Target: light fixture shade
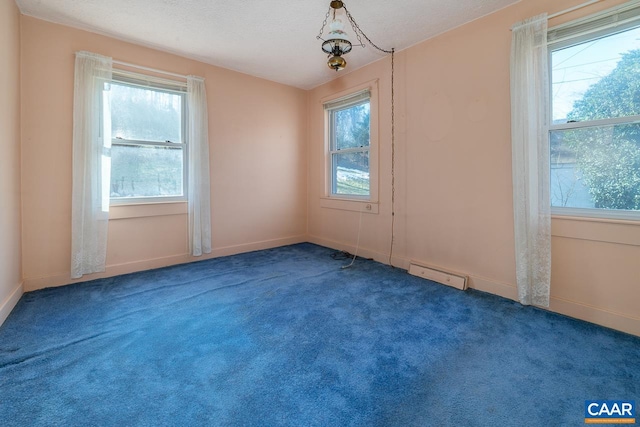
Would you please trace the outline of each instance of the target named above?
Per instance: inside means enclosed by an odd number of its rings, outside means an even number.
[[[341,19],[337,18],[330,23],[330,31],[327,36],[327,40],[322,43],[322,50],[326,53],[338,56],[345,54],[351,51],[352,47],[348,34],[344,30],[344,25]]]

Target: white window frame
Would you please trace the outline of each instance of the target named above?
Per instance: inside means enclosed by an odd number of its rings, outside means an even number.
[[[181,126],[182,142],[177,142],[142,140],[125,139],[112,136],[111,145],[130,146],[163,147],[181,148],[183,153],[182,160],[182,196],[131,197],[110,197],[110,206],[120,206],[136,204],[151,204],[187,201],[188,177],[188,152],[187,129],[187,83],[154,77],[128,71],[113,69],[112,83],[142,88],[181,96]]]
[[[582,43],[586,41],[616,34],[634,28],[640,27],[640,1],[635,1],[602,12],[548,29],[549,83],[549,118],[553,117],[552,55],[554,51]],[[565,207],[551,206],[551,214],[563,217],[583,217],[587,218],[640,221],[640,211],[606,209]],[[549,140],[553,131],[589,128],[611,125],[640,123],[640,115],[578,122],[553,124],[549,119]]]
[[[324,108],[325,122],[325,190],[321,202],[322,207],[361,211],[369,213],[378,213],[378,164],[379,160],[378,151],[378,79],[357,86],[323,98],[321,102]],[[366,99],[367,92],[370,108],[370,139],[368,147],[339,150],[334,150],[335,145],[333,127],[333,111],[359,104]],[[333,155],[337,153],[361,152],[368,151],[369,155],[369,195],[341,194],[334,193]]]

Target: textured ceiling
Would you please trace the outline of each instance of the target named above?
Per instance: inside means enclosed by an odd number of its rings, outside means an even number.
[[[313,88],[342,74],[384,57],[371,47],[361,48],[355,47],[345,58],[348,63],[347,69],[337,73],[326,66],[327,57],[321,50],[317,35],[329,6],[329,0],[300,0],[283,3],[258,0],[16,0],[23,14],[137,43],[266,79],[305,89]],[[516,2],[520,0],[404,0],[389,1],[377,0],[345,0],[345,4],[364,32],[379,46],[386,49],[393,47],[398,51]],[[349,34],[354,42],[353,32],[348,28]]]

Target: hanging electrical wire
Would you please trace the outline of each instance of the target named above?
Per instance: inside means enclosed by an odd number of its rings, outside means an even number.
[[[374,48],[381,52],[391,54],[391,230],[389,256],[388,263],[393,267],[392,260],[395,236],[395,148],[395,86],[394,82],[395,68],[395,48],[388,50],[379,47],[364,33],[351,14],[344,3],[343,8],[345,9],[345,13],[360,44],[364,46],[360,34]]]
[[[333,10],[333,21],[340,21],[336,19],[336,10],[344,8],[345,14],[359,42],[358,46],[366,47],[361,38],[366,40],[368,44],[377,50],[391,55],[391,230],[389,254],[389,265],[393,266],[392,260],[395,238],[395,84],[394,80],[395,76],[395,48],[391,48],[390,50],[384,49],[375,44],[362,30],[349,11],[343,1],[339,0],[332,0],[328,11],[325,17],[318,35],[316,38],[323,41],[322,48],[324,52],[329,53],[330,58],[328,62],[329,67],[337,71],[346,68],[346,62],[341,56],[351,51],[352,45],[340,25],[333,27],[328,35],[328,41],[322,38],[325,26]]]

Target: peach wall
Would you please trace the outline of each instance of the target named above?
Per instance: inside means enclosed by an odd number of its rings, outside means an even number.
[[[453,30],[396,54],[396,226],[393,264],[407,268],[410,260],[467,274],[472,287],[516,299],[511,168],[509,63],[511,36],[510,28],[514,23],[543,12],[553,13],[580,4],[580,0],[524,0],[512,6]],[[640,335],[640,226],[638,222],[594,221],[553,218],[552,310]],[[380,80],[380,195],[379,214],[362,214],[360,253],[388,263],[390,242],[390,59],[386,58],[310,91],[309,102],[309,131],[308,228],[311,241],[353,251],[357,240],[360,213],[321,207],[320,202],[324,189],[324,119],[321,99],[376,78]],[[623,2],[608,0],[554,20],[552,26]]]
[[[213,244],[212,256],[216,256],[269,247],[306,240],[306,95],[304,91],[103,36],[22,16],[22,90],[23,210],[23,269],[25,288],[29,290],[69,283],[71,216],[71,154],[74,51],[85,50],[113,57],[118,60],[181,74],[193,74],[205,77],[208,97]],[[83,280],[176,263],[190,261],[187,251],[187,220],[185,203],[112,208],[108,240],[107,273],[85,276]]]
[[[205,77],[209,99],[214,257],[305,240],[353,251],[361,222],[360,253],[387,263],[390,240],[390,194],[389,57],[307,92],[143,47],[22,16],[22,69],[18,77],[18,61],[2,61],[11,82],[22,79],[22,169],[23,275],[26,290],[69,283],[73,51],[88,50],[145,66]],[[393,264],[406,267],[411,260],[469,274],[472,287],[515,299],[510,138],[509,71],[510,28],[513,23],[547,10],[549,14],[579,4],[579,0],[526,0],[396,54],[396,228]],[[553,218],[552,310],[640,335],[640,313],[636,303],[640,298],[640,226],[633,222]],[[371,214],[320,207],[324,189],[323,113],[321,99],[377,79],[379,87],[380,181],[378,214]],[[86,279],[188,261],[185,204],[112,208],[107,272]],[[19,182],[14,162],[1,167],[2,203],[10,207],[1,213],[2,245],[0,296],[20,288],[19,245],[20,203],[17,194]],[[16,88],[11,85],[0,103],[2,119],[11,121],[1,128],[3,145],[19,136]],[[10,13],[2,11],[3,29],[12,35],[2,38],[2,59],[17,55],[17,11],[10,1]],[[607,0],[555,20],[552,25],[621,3],[623,0]],[[19,158],[18,147],[9,146],[10,156],[0,158],[0,163]]]
[[[13,1],[1,1],[0,6],[0,146],[0,216],[0,325],[4,321],[22,294],[21,265],[21,214],[20,191],[20,17],[18,9]]]

